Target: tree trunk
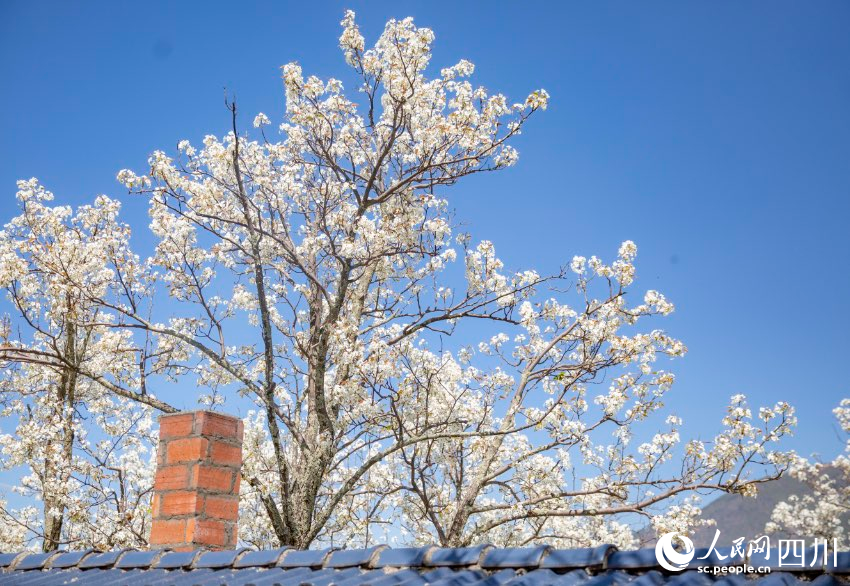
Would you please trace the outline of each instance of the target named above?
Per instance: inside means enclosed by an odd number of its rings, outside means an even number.
[[[62,436],[56,440],[61,442],[60,462],[53,461],[53,448],[55,444],[53,440],[48,443],[44,482],[48,484],[54,482],[58,484],[58,489],[53,495],[46,486],[43,492],[44,504],[44,535],[42,550],[47,553],[60,547],[65,509],[63,491],[69,477],[69,472],[73,456],[74,433],[73,422],[77,374],[75,368],[64,367],[61,375],[55,407],[62,422]],[[66,360],[72,364],[76,364],[76,328],[74,324],[68,323],[64,351]]]

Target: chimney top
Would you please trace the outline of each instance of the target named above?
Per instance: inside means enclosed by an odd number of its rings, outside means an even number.
[[[209,411],[195,411],[163,415],[160,419],[160,437],[157,459],[157,472],[155,477],[150,545],[182,551],[200,549],[231,549],[236,547],[240,474],[242,455],[243,423],[239,418]]]

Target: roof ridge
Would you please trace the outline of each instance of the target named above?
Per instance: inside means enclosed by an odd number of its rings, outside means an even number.
[[[459,571],[480,569],[489,572],[509,569],[529,572],[544,569],[563,572],[570,570],[646,572],[654,570],[663,571],[656,558],[654,547],[622,551],[612,544],[603,544],[595,547],[559,549],[547,544],[526,547],[500,548],[487,544],[455,548],[446,548],[433,545],[393,548],[385,543],[366,548],[344,549],[298,550],[286,547],[269,550],[253,550],[245,547],[228,550],[209,551],[205,550],[187,551],[121,549],[105,552],[89,549],[77,551],[27,552],[0,554],[0,571],[5,573],[30,571],[160,569],[169,570],[267,568],[271,567],[337,570],[358,568],[368,570],[417,568],[424,569],[454,568]],[[752,553],[744,557],[731,557],[732,547],[697,549],[688,570],[704,566],[725,567],[738,567],[746,564],[770,567],[775,570],[808,573],[820,572],[850,574],[850,551],[829,554],[826,563],[818,563],[822,550],[811,547],[789,559],[816,560],[811,566],[781,567],[776,547],[769,551]]]

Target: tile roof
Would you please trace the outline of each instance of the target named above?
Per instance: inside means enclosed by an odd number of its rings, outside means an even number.
[[[761,586],[803,584],[850,584],[850,551],[828,556],[824,566],[822,556],[811,566],[817,550],[806,550],[805,567],[779,567],[777,550],[772,550],[769,557],[763,553],[746,560],[749,565],[772,567],[771,574],[736,574],[722,571],[714,577],[696,570],[706,561],[698,561],[708,550],[697,550],[695,558],[683,573],[667,573],[656,563],[654,550],[619,551],[611,545],[582,549],[557,550],[547,546],[524,548],[495,548],[491,546],[460,548],[392,548],[382,545],[366,549],[298,551],[286,548],[258,551],[244,549],[189,552],[123,550],[103,553],[90,550],[69,552],[0,554],[0,584],[46,586],[62,584],[107,585],[158,585],[193,586],[197,585],[362,586],[565,586],[573,585],[592,586],[630,584],[636,586],[705,584],[730,585],[755,583]],[[732,560],[720,550],[725,562],[717,555],[712,555],[713,567],[734,569],[745,564],[739,557]]]

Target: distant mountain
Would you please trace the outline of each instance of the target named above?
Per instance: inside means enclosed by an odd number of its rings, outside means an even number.
[[[697,548],[711,546],[716,530],[720,530],[718,545],[729,545],[738,537],[745,537],[745,543],[754,538],[765,534],[764,529],[776,505],[792,495],[801,495],[809,493],[810,489],[804,484],[788,476],[759,485],[758,497],[748,498],[734,494],[724,494],[703,507],[702,519],[715,519],[716,525],[699,528],[691,538]],[[638,533],[641,543],[645,546],[655,545],[655,535],[651,528],[645,528]],[[801,537],[781,534],[770,534],[775,538]]]
[[[810,491],[806,485],[788,476],[784,476],[777,480],[760,485],[758,496],[752,499],[735,494],[725,494],[703,507],[703,518],[716,520],[715,526],[702,527],[698,529],[692,539],[696,547],[710,547],[717,528],[721,532],[718,544],[727,545],[739,537],[745,537],[745,542],[762,535],[776,505],[794,494],[803,494]],[[788,537],[782,534],[775,537]]]

